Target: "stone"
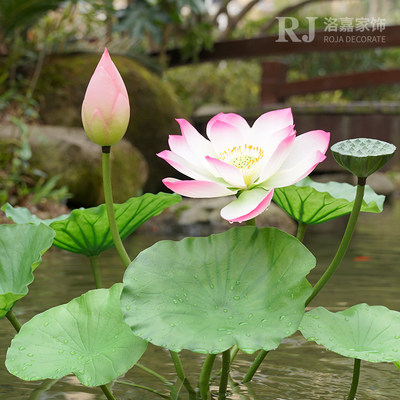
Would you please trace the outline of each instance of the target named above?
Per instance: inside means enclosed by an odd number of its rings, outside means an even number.
[[[154,192],[166,189],[161,181],[165,176],[176,176],[176,171],[163,160],[156,156],[156,153],[168,148],[168,135],[173,134],[179,134],[180,130],[174,118],[187,118],[186,114],[170,87],[159,77],[131,59],[110,54],[124,81],[129,95],[131,108],[131,118],[125,138],[141,151],[149,165],[149,178],[144,190]],[[43,122],[47,124],[72,127],[81,127],[81,106],[87,86],[101,55],[91,54],[73,54],[58,56],[48,56],[38,82],[35,94],[39,101],[40,108],[39,113]]]
[[[74,205],[88,207],[100,204],[104,201],[102,181],[101,160],[102,155],[101,147],[90,141],[82,128],[69,128],[50,126],[35,126],[28,127],[29,141],[32,151],[32,156],[29,161],[31,167],[43,172],[50,177],[57,175],[61,176],[58,182],[60,186],[66,185],[72,195],[70,202]],[[130,143],[125,139],[112,147],[111,161],[114,201],[118,203],[123,202],[132,196],[141,195],[147,176],[147,164],[141,153]],[[0,129],[0,143],[6,143],[20,135],[18,128],[11,124],[1,124]]]

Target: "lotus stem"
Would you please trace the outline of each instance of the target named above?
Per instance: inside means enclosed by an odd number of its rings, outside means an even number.
[[[186,377],[183,368],[183,366],[178,353],[170,350],[170,354],[175,367],[176,372],[178,377],[183,383],[183,384],[188,391],[189,395],[190,400],[191,399],[196,397],[196,393],[195,391]]]
[[[98,262],[99,257],[96,255],[97,256],[92,256],[88,257],[90,262],[95,283],[96,290],[103,287],[102,282],[101,276],[99,268],[99,260]]]
[[[166,385],[171,386],[172,386],[172,383],[170,382],[164,377],[151,369],[139,363],[136,363],[135,366],[139,368],[153,376],[160,380],[160,381]]]
[[[224,400],[226,399],[226,395],[228,383],[230,368],[230,358],[231,360],[230,348],[222,353],[222,369],[219,388],[218,400]]]
[[[256,358],[251,365],[248,371],[243,379],[243,383],[247,383],[247,382],[251,381],[254,375],[264,359],[268,353],[268,351],[262,350],[258,353],[258,354]]]
[[[104,394],[108,400],[116,400],[116,399],[111,392],[107,385],[100,385],[100,387],[102,390]]]
[[[47,379],[41,383],[39,387],[38,387],[30,393],[29,400],[40,400],[42,394],[50,389],[55,383],[59,381],[59,379]]]
[[[161,397],[167,399],[171,399],[171,397],[160,392],[156,390],[149,387],[133,383],[129,382],[122,381],[116,380],[115,383],[117,383],[125,385],[130,386],[148,391]]]
[[[358,182],[356,194],[351,214],[350,215],[346,229],[338,249],[334,258],[328,268],[314,287],[312,293],[306,302],[306,306],[311,302],[328,281],[336,270],[345,255],[355,228],[356,223],[359,215],[364,195],[366,178],[358,178]]]
[[[230,350],[230,363],[232,364],[237,355],[239,351],[238,345],[237,347],[236,343]]]
[[[237,355],[239,351],[239,349],[237,345],[235,344],[230,350],[230,363],[232,364]],[[222,371],[222,369],[221,369],[211,378],[211,382],[215,380],[217,377],[221,375]]]
[[[112,188],[111,181],[111,173],[110,156],[111,146],[102,146],[102,160],[103,182],[105,201],[107,212],[110,229],[115,247],[125,267],[128,267],[131,262],[130,258],[125,249],[120,236],[117,226],[115,218],[113,202]]]
[[[303,241],[305,234],[306,229],[308,225],[309,224],[302,223],[304,222],[299,222],[298,224],[296,238],[301,242]]]
[[[208,354],[203,364],[199,380],[199,384],[200,396],[202,400],[207,400],[209,391],[210,380],[210,376],[212,371],[212,369],[216,356],[216,354]]]
[[[354,358],[354,363],[353,376],[350,391],[347,400],[354,400],[357,390],[359,380],[361,360],[356,358],[355,360]]]
[[[7,312],[6,317],[12,325],[16,331],[17,332],[19,332],[21,328],[21,325],[17,318],[12,310],[11,310]]]

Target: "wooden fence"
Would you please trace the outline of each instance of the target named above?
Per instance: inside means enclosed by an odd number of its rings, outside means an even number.
[[[195,62],[208,62],[233,59],[260,58],[270,56],[317,52],[349,51],[362,49],[396,47],[400,47],[400,25],[385,27],[382,31],[346,32],[333,32],[317,31],[313,40],[309,42],[292,42],[289,37],[286,42],[278,41],[279,35],[273,35],[247,39],[222,41],[215,43],[213,49],[200,51]],[[344,89],[366,87],[388,84],[400,83],[400,69],[384,70],[377,70],[347,74],[336,75],[291,82],[286,82],[287,65],[277,61],[262,61],[261,93],[260,100],[261,105],[285,101],[290,95],[313,93],[329,90]],[[178,48],[168,52],[169,63],[170,67],[191,63],[193,61],[183,59]],[[295,33],[300,39],[303,34],[307,36],[309,32]]]

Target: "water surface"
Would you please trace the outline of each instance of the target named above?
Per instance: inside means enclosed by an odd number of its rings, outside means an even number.
[[[371,305],[383,305],[391,309],[400,311],[400,201],[386,206],[383,214],[362,214],[346,257],[333,278],[309,307],[322,305],[336,312],[359,303],[365,302]],[[253,382],[241,386],[240,394],[232,394],[231,399],[310,400],[336,400],[345,398],[351,381],[353,361],[330,352],[312,342],[308,342],[297,333],[284,341],[278,349],[269,353]],[[91,271],[85,257],[71,254],[55,249],[45,255],[42,263],[35,273],[35,282],[31,285],[29,294],[16,305],[14,311],[22,323],[51,307],[67,302],[93,287]],[[391,362],[377,364],[362,362],[361,375],[357,400],[399,399],[400,373]],[[318,265],[309,276],[310,283],[315,283],[331,260],[338,245],[345,225],[345,218],[328,223],[328,228],[311,227],[306,235],[305,244],[317,257]],[[3,318],[0,322],[0,400],[34,399],[32,392],[39,387],[40,382],[24,382],[9,374],[3,366],[7,348],[15,333],[7,320]],[[58,382],[35,400],[88,400],[105,399],[100,389],[82,387],[74,376],[68,376]],[[174,378],[174,370],[167,351],[151,345],[140,362],[170,378]],[[122,279],[124,270],[114,251],[109,250],[101,258],[100,263],[104,284],[108,287]],[[140,389],[115,384],[113,390],[119,400],[151,400],[161,398]],[[181,356],[189,379],[196,383],[204,357],[184,351]],[[136,383],[164,390],[160,382],[134,367],[124,378]],[[127,241],[128,252],[133,256],[160,238],[135,235]],[[238,380],[242,378],[254,356],[240,353],[235,362],[232,377]],[[215,367],[219,367],[217,360]]]

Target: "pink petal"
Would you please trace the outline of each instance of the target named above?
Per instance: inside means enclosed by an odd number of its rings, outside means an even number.
[[[229,184],[236,188],[241,188],[243,189],[247,187],[244,181],[243,176],[240,170],[234,166],[224,162],[218,159],[210,157],[206,157],[207,161],[213,166],[218,173],[220,177],[221,177]]]
[[[168,162],[171,166],[177,170],[190,178],[203,180],[204,179],[212,179],[213,177],[207,170],[203,170],[197,166],[187,161],[187,159],[182,157],[175,153],[168,150],[164,150],[156,155]]]
[[[97,68],[102,67],[108,74],[112,80],[118,91],[120,93],[128,100],[128,94],[125,85],[119,72],[112,60],[106,48],[105,49],[102,56],[98,64]]]
[[[234,113],[220,113],[215,116],[211,118],[207,125],[206,132],[207,130],[207,136],[210,137],[209,134],[210,130],[215,122],[216,122],[220,121],[235,127],[245,135],[250,131],[250,127],[245,119],[239,115]]]
[[[182,134],[185,139],[187,144],[194,154],[195,154],[200,158],[204,159],[206,155],[212,156],[216,155],[210,142],[199,133],[189,122],[184,119],[176,119],[176,120],[180,126]]]
[[[329,143],[330,133],[320,130],[306,132],[296,138],[289,154],[285,161],[277,172],[263,183],[263,187],[267,188],[278,187],[282,187],[294,184],[312,172],[317,165],[326,158],[324,154],[328,147]]]
[[[83,103],[83,108],[87,109],[87,113],[91,114],[95,108],[99,108],[101,111],[106,122],[111,118],[116,110],[115,105],[118,95],[123,96],[126,101],[123,103],[125,108],[126,103],[129,110],[129,100],[127,91],[123,81],[117,69],[109,56],[107,49],[105,49],[103,54],[89,82]],[[88,116],[86,113],[86,117],[88,120]]]
[[[243,191],[236,200],[230,203],[221,210],[221,217],[231,222],[242,222],[254,218],[265,210],[269,205],[273,196],[273,190],[267,191],[261,188],[254,188],[254,189]]]
[[[100,109],[103,115],[111,116],[115,101],[118,94],[118,89],[115,85],[111,77],[99,63],[89,82],[82,105],[83,112],[86,114],[86,119],[88,119],[88,115],[92,114],[95,109]]]
[[[192,170],[202,171],[203,176],[209,176],[207,177],[217,176],[218,173],[213,166],[208,163],[206,159],[206,155],[197,153],[193,151],[191,147],[189,146],[185,137],[180,135],[170,135],[168,141],[170,148],[173,152],[181,157],[186,160],[186,164],[190,164]],[[198,168],[194,168],[194,164],[198,166]],[[187,175],[195,178],[191,175]]]
[[[181,195],[193,198],[206,198],[221,197],[235,194],[238,191],[232,191],[228,189],[223,185],[219,183],[207,181],[195,180],[183,181],[172,178],[165,178],[162,182],[171,190]]]
[[[257,132],[261,134],[266,133],[272,133],[290,125],[293,125],[293,118],[291,108],[285,108],[287,109],[282,109],[268,112],[260,116],[254,123],[252,127],[252,131]]]
[[[234,147],[240,146],[244,144],[244,136],[242,132],[234,126],[221,121],[215,121],[209,130],[208,135],[216,154],[219,155],[225,151]]]
[[[252,139],[250,144],[263,148],[266,157],[270,157],[274,152],[280,143],[286,138],[295,134],[294,125],[289,125],[277,131],[271,132],[267,134],[261,134],[253,135],[251,139]]]
[[[168,142],[171,151],[180,156],[188,160],[192,160],[195,155],[192,151],[190,147],[188,145],[186,140],[184,136],[178,135],[169,135]]]

